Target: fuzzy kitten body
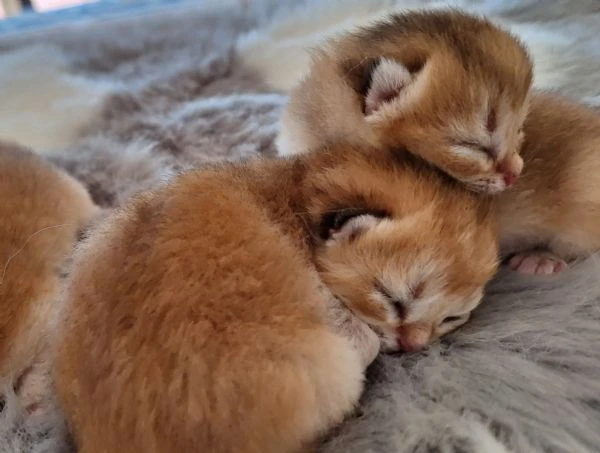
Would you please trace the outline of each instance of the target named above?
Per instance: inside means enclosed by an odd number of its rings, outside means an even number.
[[[403,342],[416,347],[460,325],[481,299],[482,288],[496,270],[495,228],[488,203],[424,165],[414,165],[395,154],[362,152],[345,145],[291,159],[261,160],[242,165],[226,165],[184,174],[166,187],[139,197],[96,231],[78,253],[70,283],[69,300],[58,349],[56,379],[59,395],[81,453],[186,451],[282,453],[303,451],[353,410],[362,391],[364,371],[381,346],[390,351]],[[447,214],[451,208],[462,211],[461,216]]]
[[[35,154],[14,144],[0,141],[0,193],[2,197],[0,209],[0,376],[4,383],[13,387],[20,399],[21,404],[31,412],[43,411],[42,403],[49,395],[49,345],[55,326],[61,270],[80,232],[98,211],[82,185]]]
[[[374,144],[375,148],[405,149],[423,158],[475,191],[499,194],[495,201],[499,227],[499,237],[504,258],[513,255],[510,266],[522,272],[547,274],[562,270],[569,260],[600,250],[599,209],[596,184],[599,162],[600,117],[592,110],[555,95],[529,91],[531,80],[531,65],[519,43],[506,33],[486,22],[460,13],[447,12],[407,13],[326,44],[316,55],[310,73],[293,93],[283,119],[280,143],[283,154],[294,154],[338,140]],[[420,68],[415,74],[406,71],[412,60],[406,55],[428,56],[424,68],[430,63],[429,73]],[[438,42],[440,55],[426,48]],[[470,22],[478,25],[471,29],[457,26]],[[360,65],[364,60],[375,59],[372,65]],[[443,23],[448,26],[442,31],[435,27]],[[356,61],[356,66],[348,66],[347,61]]]
[[[537,93],[532,98],[531,109],[524,126],[525,138],[521,151],[525,164],[522,176],[515,185],[497,196],[496,205],[501,246],[504,256],[517,253],[510,266],[523,272],[548,274],[561,270],[567,261],[580,257],[584,257],[600,249],[600,115],[591,109],[555,94]]]
[[[308,74],[291,93],[290,100],[282,118],[278,147],[281,155],[295,154],[340,141],[383,147],[404,147],[479,191],[498,192],[514,183],[522,169],[522,160],[518,153],[532,79],[532,63],[523,45],[513,36],[485,19],[451,9],[430,11],[416,11],[392,15],[388,19],[328,41],[316,51]]]

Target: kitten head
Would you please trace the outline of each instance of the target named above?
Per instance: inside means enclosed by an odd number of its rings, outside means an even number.
[[[413,351],[425,347],[432,341],[465,323],[482,298],[484,287],[497,269],[497,250],[495,226],[489,200],[466,190],[458,183],[407,154],[380,151],[360,152],[344,147],[319,152],[325,155],[315,161],[315,176],[306,190],[305,199],[309,200],[308,223],[313,226],[319,238],[315,247],[315,260],[322,279],[332,292],[380,335],[384,349]],[[330,156],[337,156],[338,162],[332,166]]]
[[[369,64],[369,85],[364,94],[364,119],[375,131],[382,145],[393,147],[401,146],[420,156],[476,191],[492,193],[500,192],[513,184],[522,172],[523,164],[519,152],[523,137],[523,125],[528,107],[528,91],[503,80],[495,70],[477,74],[473,68],[467,69],[461,67],[444,54],[431,59],[417,72],[412,72],[402,63],[389,58],[380,58]]]
[[[283,123],[282,138],[309,137],[310,144],[328,142],[341,139],[391,147],[402,147],[423,158],[476,191],[496,193],[513,184],[520,174],[523,164],[519,151],[532,81],[532,63],[525,49],[517,39],[488,21],[452,10],[414,12],[392,16],[387,20],[329,42],[315,57],[311,71],[292,96]],[[318,118],[321,125],[314,124],[313,118]]]

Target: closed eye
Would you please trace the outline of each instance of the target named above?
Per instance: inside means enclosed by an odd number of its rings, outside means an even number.
[[[383,297],[389,301],[389,302],[394,308],[398,316],[402,320],[406,319],[407,312],[407,307],[405,301],[394,297],[387,289],[385,286],[378,282],[376,282],[375,285],[376,289]]]
[[[493,158],[496,157],[497,153],[493,147],[484,146],[479,143],[471,141],[463,141],[457,143],[457,145],[463,147],[479,151],[484,153],[488,155]]]
[[[443,324],[448,324],[460,321],[464,319],[466,317],[464,316],[448,316],[443,320]]]

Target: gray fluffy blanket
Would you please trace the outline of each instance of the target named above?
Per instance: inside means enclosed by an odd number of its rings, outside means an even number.
[[[103,22],[94,22],[0,40],[0,138],[12,138],[31,145],[86,184],[97,202],[105,206],[118,206],[136,192],[154,186],[176,171],[215,160],[276,154],[274,143],[286,94],[275,90],[277,74],[265,75],[248,45],[278,40],[268,25],[274,17],[290,17],[294,1],[239,1],[189,3],[139,17]],[[469,324],[422,354],[381,356],[368,371],[369,384],[358,413],[328,436],[321,451],[328,453],[600,453],[600,268],[594,256],[554,278],[521,278],[502,272],[490,287],[486,299]],[[537,85],[556,89],[597,106],[600,93],[600,49],[596,49],[600,23],[600,3],[595,0],[507,1],[464,1],[459,3],[510,22],[540,51]],[[65,447],[59,411],[46,420],[24,423],[18,406],[10,397],[0,417],[0,452],[61,452]],[[374,1],[367,2],[371,12],[410,2]],[[322,2],[347,13],[359,2]],[[311,2],[314,14],[313,32],[321,27],[318,2]]]

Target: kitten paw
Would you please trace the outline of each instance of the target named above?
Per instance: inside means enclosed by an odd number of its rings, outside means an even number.
[[[535,275],[549,275],[558,273],[564,270],[567,266],[567,264],[564,260],[550,252],[544,251],[529,251],[531,252],[520,253],[515,255],[510,259],[508,264],[511,269],[522,274]]]
[[[355,327],[358,331],[353,342],[355,347],[360,353],[363,365],[366,368],[374,361],[379,354],[381,347],[381,341],[377,335],[367,324],[356,318],[357,324],[361,324],[359,327]]]
[[[371,328],[337,300],[334,299],[329,302],[328,311],[329,321],[334,328],[336,332],[347,338],[359,354],[361,359],[362,365],[366,368],[372,363],[380,352],[381,344],[379,337]]]
[[[21,404],[29,416],[36,417],[44,414],[48,411],[47,403],[52,391],[49,367],[44,363],[37,363],[30,366],[21,373],[14,384],[13,389]]]

